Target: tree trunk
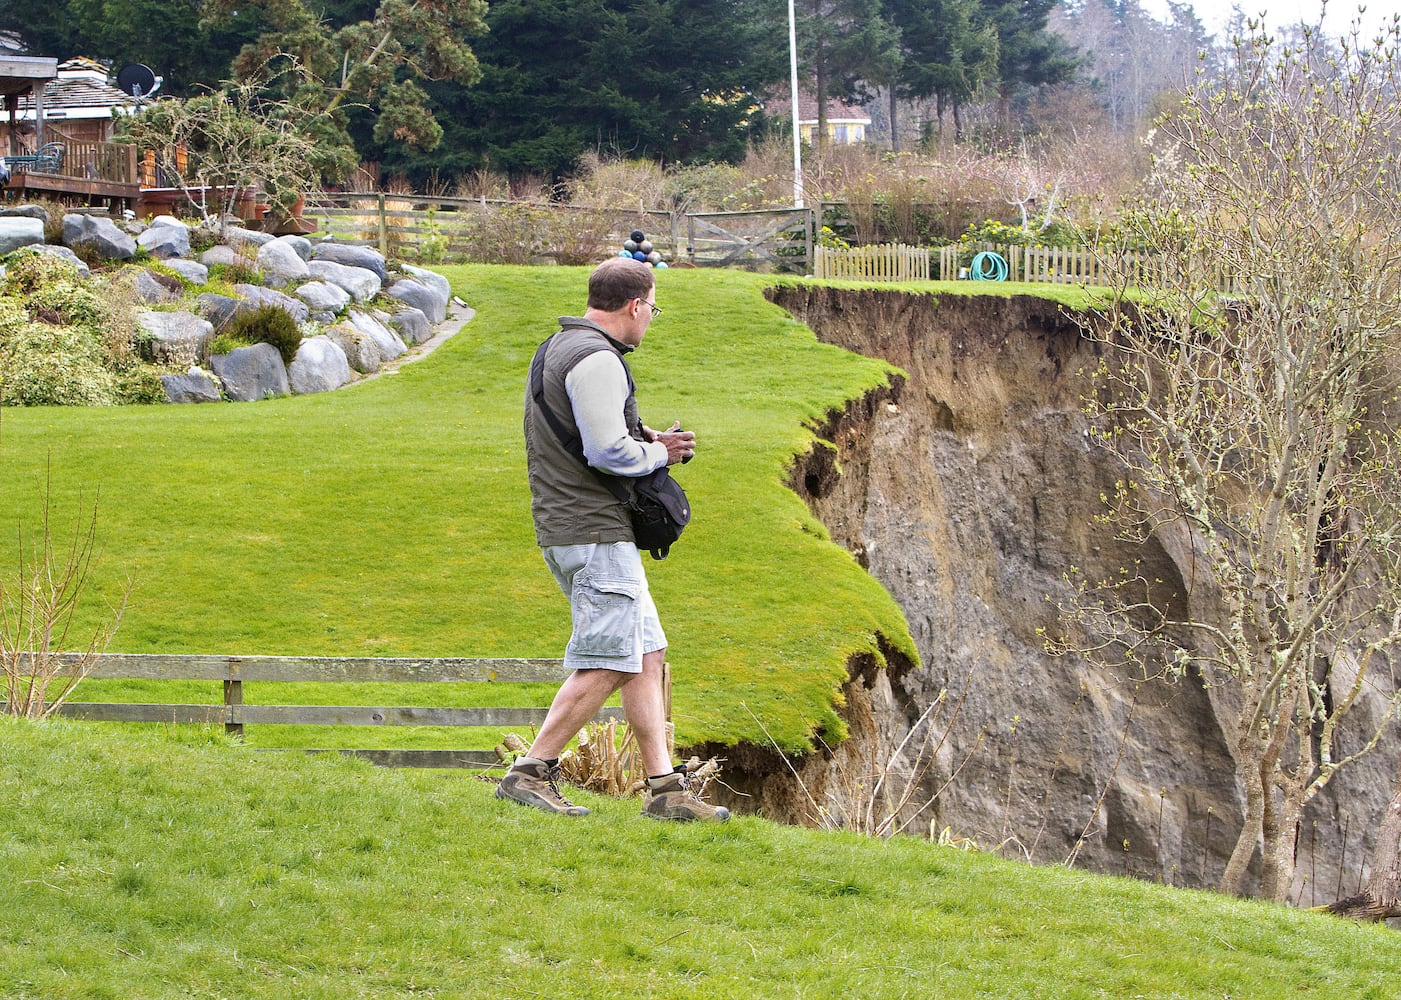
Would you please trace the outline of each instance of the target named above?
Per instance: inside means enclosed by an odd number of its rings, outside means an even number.
[[[1238,772],[1248,779],[1246,785],[1246,807],[1244,821],[1231,855],[1221,879],[1221,891],[1236,895],[1243,895],[1246,875],[1262,834],[1266,789],[1260,782],[1259,755],[1252,753],[1253,760],[1249,761],[1249,766],[1238,768]]]
[[[891,150],[897,154],[900,150],[900,145],[896,89],[892,83],[889,92],[889,115],[891,135]]]

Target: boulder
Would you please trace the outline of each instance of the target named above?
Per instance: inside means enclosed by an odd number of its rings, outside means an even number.
[[[105,260],[126,260],[133,256],[137,249],[137,242],[108,218],[79,213],[69,213],[64,216],[62,241],[68,247],[83,245]]]
[[[37,219],[46,224],[50,215],[41,205],[26,205],[12,206],[0,205],[0,218],[26,218]]]
[[[164,262],[167,267],[179,274],[188,282],[198,285],[203,285],[208,282],[209,270],[206,265],[192,260],[174,258]]]
[[[382,280],[373,270],[319,259],[314,255],[308,265],[309,273],[313,277],[336,285],[347,291],[355,302],[364,302],[374,297],[380,291]]]
[[[29,217],[0,217],[0,255],[4,255],[25,246],[45,244],[44,221]]]
[[[161,381],[169,403],[189,403],[218,402],[222,398],[218,387],[203,371],[193,367],[186,375],[161,375]]]
[[[243,300],[212,293],[203,293],[197,297],[196,302],[200,314],[210,321],[216,329],[220,329],[242,310],[248,308],[247,303]]]
[[[451,287],[446,277],[431,270],[404,263],[401,269],[406,273],[421,280],[439,293],[445,302],[449,301],[452,296]]]
[[[320,280],[310,281],[298,286],[293,293],[297,298],[306,303],[311,312],[312,318],[322,322],[332,321],[351,301],[349,293],[338,286]]]
[[[144,302],[153,304],[173,301],[180,297],[182,289],[169,287],[173,284],[179,286],[178,279],[168,278],[163,279],[146,268],[136,268],[133,283],[136,295]]]
[[[421,279],[412,277],[397,280],[386,289],[388,295],[420,310],[426,315],[432,324],[443,322],[446,317],[447,295],[440,294],[438,290]]]
[[[87,277],[92,273],[87,264],[70,249],[64,246],[51,244],[37,243],[20,248],[22,253],[29,253],[42,254],[59,258],[74,266],[80,277]]]
[[[310,258],[314,261],[332,262],[346,266],[361,268],[373,271],[382,283],[387,277],[387,267],[385,257],[372,247],[358,246],[328,242],[315,244]]]
[[[225,355],[215,355],[210,360],[215,374],[221,381],[228,399],[236,401],[256,401],[275,396],[287,395],[290,387],[286,368],[277,349],[269,344],[261,343],[236,349]]]
[[[432,324],[422,310],[410,306],[406,307],[391,315],[385,320],[390,327],[398,332],[405,343],[417,345],[425,342],[433,336]]]
[[[249,260],[230,246],[223,244],[217,244],[204,252],[200,257],[200,262],[207,266],[224,265],[247,264]]]
[[[207,320],[190,312],[178,311],[164,312],[144,311],[137,314],[137,319],[144,332],[138,339],[142,346],[142,354],[147,360],[162,364],[187,364],[205,357],[214,335],[214,326]]]
[[[249,230],[240,226],[227,226],[224,231],[223,242],[233,247],[250,244],[259,247],[276,239],[274,234]]]
[[[261,246],[257,251],[256,266],[263,277],[265,284],[274,288],[279,288],[304,282],[309,275],[307,263],[296,251],[292,245],[279,239],[275,239]]]
[[[334,340],[324,335],[304,339],[298,348],[296,355],[287,372],[289,383],[293,391],[300,394],[307,394],[335,390],[351,380],[351,372],[346,353]]]
[[[171,220],[171,224],[154,224],[139,235],[136,242],[153,256],[163,260],[186,256],[190,251],[191,247],[188,227],[176,220]]]
[[[407,348],[399,336],[370,314],[352,309],[348,316],[349,323],[356,329],[369,336],[375,343],[380,353],[381,361],[389,361],[406,354]]]
[[[348,323],[338,323],[326,328],[325,335],[340,347],[344,353],[350,368],[362,374],[371,374],[377,372],[381,366],[380,348],[372,337]]]
[[[311,242],[306,237],[294,234],[286,234],[276,238],[276,242],[284,243],[291,247],[303,261],[308,261],[311,256],[313,247]]]
[[[299,323],[307,321],[311,312],[305,303],[282,292],[262,286],[241,283],[234,285],[234,290],[255,308],[264,305],[272,305],[285,310]]]

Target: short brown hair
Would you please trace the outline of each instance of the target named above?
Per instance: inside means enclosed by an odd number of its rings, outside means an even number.
[[[587,307],[609,313],[617,311],[632,299],[645,299],[656,283],[651,267],[637,260],[620,256],[607,259],[596,268],[589,277]]]

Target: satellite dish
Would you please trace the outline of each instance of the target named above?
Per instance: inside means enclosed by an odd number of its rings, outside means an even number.
[[[158,88],[158,82],[156,76],[150,68],[142,64],[132,64],[121,69],[117,76],[117,87],[125,93],[130,94],[138,100],[153,93]]]

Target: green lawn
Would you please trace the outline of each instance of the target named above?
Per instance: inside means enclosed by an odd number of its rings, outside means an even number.
[[[131,652],[383,656],[560,656],[567,633],[567,606],[540,561],[530,526],[520,427],[524,374],[531,354],[559,314],[582,312],[587,269],[472,266],[445,268],[456,292],[478,311],[475,320],[432,354],[393,374],[336,393],[235,405],[6,409],[0,417],[0,506],[12,528],[0,533],[0,571],[14,572],[17,523],[32,531],[41,521],[46,478],[51,482],[53,523],[68,534],[82,507],[96,500],[101,558],[91,593],[111,600],[128,574],[137,586],[112,650]],[[659,271],[658,301],[665,311],[634,358],[644,419],[658,427],[677,419],[699,434],[699,457],[678,473],[694,502],[695,521],[668,561],[647,564],[670,637],[676,688],[674,710],[680,742],[766,740],[759,723],[785,748],[804,748],[814,731],[841,734],[834,706],[852,653],[878,653],[877,633],[913,657],[913,645],[898,606],[826,533],[783,482],[791,460],[813,443],[809,423],[887,379],[888,366],[825,345],[761,296],[765,278],[738,272]],[[540,691],[525,698],[504,693],[412,690],[393,700],[406,705],[461,698],[541,704]],[[81,699],[184,700],[182,691],[152,699],[147,690],[95,683],[80,690]],[[347,700],[344,694],[248,686],[247,701]],[[435,733],[384,733],[381,745],[447,738]]]
[[[1203,998],[1387,998],[1396,996],[1401,957],[1394,932],[1307,912],[1058,868],[1035,868],[908,837],[887,841],[800,829],[742,816],[723,826],[662,824],[639,816],[639,803],[573,794],[595,813],[575,821],[495,801],[491,786],[466,772],[396,772],[338,758],[259,754],[213,734],[192,742],[190,729],[141,733],[97,724],[0,723],[0,995],[9,1000],[208,998],[327,1000],[358,998],[734,998]]]

